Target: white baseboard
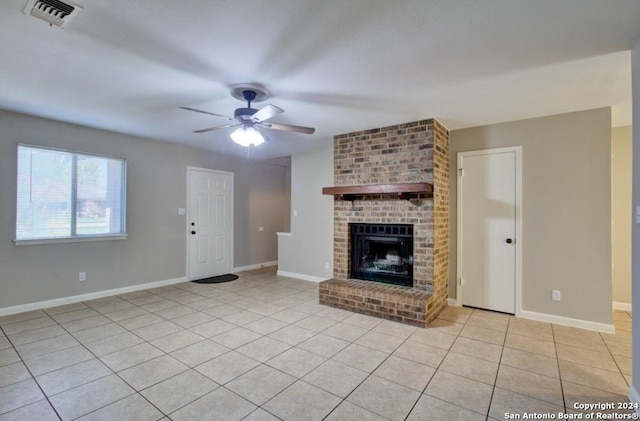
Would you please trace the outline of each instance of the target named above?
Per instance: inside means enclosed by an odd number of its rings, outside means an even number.
[[[233,272],[239,272],[258,269],[265,267],[277,266],[278,262],[277,260],[275,261],[265,262],[256,264],[233,268]]]
[[[630,387],[628,396],[630,400],[630,402],[636,404],[640,406],[640,393],[635,388],[632,383]],[[640,417],[640,408],[636,408],[636,412]]]
[[[107,290],[61,298],[37,302],[10,307],[0,308],[0,316],[15,314],[24,312],[37,310],[80,302],[138,291],[181,283],[188,280],[184,277],[141,284],[125,287]]]
[[[528,319],[561,325],[596,331],[607,333],[615,334],[615,328],[612,324],[608,324],[588,321],[560,316],[529,311],[521,310],[517,316]]]
[[[459,305],[457,299],[453,298],[448,298],[448,305],[450,306],[454,306],[458,307]]]
[[[613,305],[613,309],[615,310],[628,311],[632,311],[632,305],[631,303],[615,302],[614,300]]]
[[[278,276],[282,276],[314,282],[321,282],[326,280],[330,278],[325,278],[308,275],[278,270],[277,273]]]

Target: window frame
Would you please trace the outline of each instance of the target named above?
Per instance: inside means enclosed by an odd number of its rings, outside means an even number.
[[[16,160],[15,181],[16,193],[14,199],[14,237],[13,241],[15,245],[34,245],[63,243],[104,241],[111,240],[122,240],[128,238],[126,222],[127,204],[127,160],[123,158],[107,155],[53,147],[22,143],[18,143],[16,149]],[[17,239],[18,223],[18,218],[17,203],[19,191],[18,190],[18,165],[19,151],[20,147],[24,147],[48,151],[67,153],[72,154],[73,167],[75,167],[79,155],[84,156],[117,160],[122,162],[121,185],[120,193],[121,199],[120,205],[121,233],[95,234],[77,234],[77,192],[78,188],[77,179],[77,170],[72,172],[71,205],[72,203],[71,218],[71,236],[57,237],[47,237],[23,239]]]

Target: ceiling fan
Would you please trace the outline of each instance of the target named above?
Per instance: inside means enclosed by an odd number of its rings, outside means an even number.
[[[231,86],[231,95],[237,99],[247,101],[247,108],[237,108],[234,113],[233,117],[223,115],[188,107],[178,107],[181,109],[197,112],[218,117],[222,117],[235,122],[231,124],[222,125],[196,130],[193,133],[202,133],[234,127],[239,127],[230,135],[234,141],[242,146],[247,147],[251,145],[257,146],[264,142],[265,138],[260,132],[261,129],[268,129],[310,134],[315,133],[315,128],[279,123],[267,122],[272,118],[285,111],[280,108],[270,104],[258,110],[251,107],[252,102],[258,102],[266,100],[270,95],[269,91],[265,88],[259,85],[251,84],[239,84]]]

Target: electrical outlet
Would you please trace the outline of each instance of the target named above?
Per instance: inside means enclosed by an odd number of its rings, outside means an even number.
[[[561,294],[560,290],[552,290],[552,300],[556,301],[560,301],[561,299]]]
[[[86,273],[84,272],[79,272],[79,278],[78,276],[79,281],[85,281],[86,279]]]

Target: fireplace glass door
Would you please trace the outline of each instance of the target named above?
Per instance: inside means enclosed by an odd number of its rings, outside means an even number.
[[[387,224],[350,224],[351,248],[351,269],[350,278],[401,285],[411,287],[413,286],[413,225]]]

